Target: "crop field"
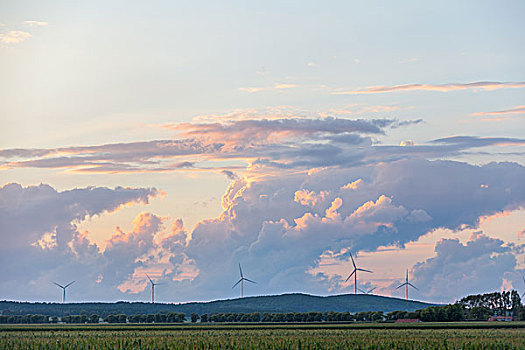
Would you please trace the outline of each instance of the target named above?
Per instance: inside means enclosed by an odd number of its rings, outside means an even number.
[[[493,325],[495,327],[467,328],[468,325],[431,325],[404,327],[393,325],[377,327],[372,324],[358,326],[340,325],[312,326],[304,325],[300,327],[293,325],[280,326],[266,325],[235,326],[231,325],[147,327],[142,325],[101,326],[37,326],[6,326],[0,328],[0,349],[7,349],[232,349],[406,349],[525,349],[525,329],[523,324],[514,323],[511,327],[504,325]]]

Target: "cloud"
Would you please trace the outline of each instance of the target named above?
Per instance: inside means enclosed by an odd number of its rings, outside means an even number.
[[[222,170],[221,173],[225,175],[228,179],[233,180],[237,179],[238,177],[234,172],[227,170]]]
[[[46,26],[49,24],[46,22],[42,21],[26,20],[28,21],[24,21],[24,23],[29,25],[32,26]]]
[[[173,281],[181,281],[194,277],[198,272],[184,253],[187,239],[187,234],[184,228],[182,220],[178,219],[173,221],[171,229],[166,230],[165,223],[169,220],[147,212],[142,212],[134,219],[132,231],[126,233],[117,228],[117,233],[108,239],[108,245],[102,255],[105,259],[112,262],[111,269],[106,269],[104,278],[116,281],[117,289],[124,293],[136,294],[144,291],[147,286],[147,274],[156,280]]]
[[[516,164],[505,163],[474,166],[459,162],[443,161],[403,160],[374,166],[354,167],[350,169],[324,169],[311,174],[298,174],[250,182],[241,178],[231,183],[223,199],[223,212],[218,218],[201,222],[193,231],[186,252],[201,272],[191,283],[197,290],[206,291],[202,297],[224,284],[223,294],[229,291],[223,280],[233,280],[236,262],[242,262],[244,268],[260,283],[257,293],[274,293],[300,291],[324,293],[329,287],[334,291],[343,291],[342,277],[327,274],[312,276],[308,271],[316,268],[322,255],[331,250],[340,259],[349,258],[338,252],[351,251],[375,251],[379,246],[402,245],[416,240],[426,233],[441,227],[455,230],[466,226],[477,227],[480,216],[521,207],[525,204],[525,188],[521,180],[525,173],[525,168]],[[361,183],[350,191],[344,184]],[[460,297],[455,289],[445,298]],[[489,184],[488,189],[479,188],[480,182]],[[422,292],[433,298],[431,291],[422,288]]]
[[[464,136],[453,136],[449,137],[433,140],[432,143],[441,144],[447,144],[456,146],[462,148],[472,148],[492,146],[503,146],[514,145],[521,146],[525,145],[525,139],[516,138],[494,137],[486,137]]]
[[[298,85],[290,83],[274,83],[274,85],[273,86],[265,87],[253,87],[239,88],[238,90],[242,92],[253,93],[255,93],[263,91],[280,91],[288,89],[296,88],[299,86]]]
[[[71,225],[92,216],[114,211],[128,204],[138,203],[147,204],[150,198],[154,197],[159,193],[155,188],[139,189],[119,187],[112,189],[101,187],[89,187],[60,192],[48,185],[44,185],[23,187],[15,182],[0,187],[0,206],[3,229],[1,230],[6,249],[10,249],[37,241],[44,234],[50,232],[56,232],[56,237],[59,247],[65,241],[70,241]],[[65,235],[63,240],[60,234]],[[63,231],[57,232],[61,227]]]
[[[345,95],[368,94],[386,93],[390,92],[405,91],[431,91],[446,92],[462,90],[471,90],[490,91],[499,89],[514,88],[525,88],[525,82],[474,82],[472,83],[451,83],[438,85],[424,84],[412,84],[388,86],[372,86],[359,90],[335,91],[330,94],[337,95]]]
[[[413,269],[413,283],[420,288],[421,292],[426,299],[438,301],[450,301],[466,295],[492,292],[501,288],[505,278],[513,273],[516,267],[516,257],[513,253],[513,248],[507,245],[501,240],[492,238],[479,233],[471,237],[465,245],[457,239],[443,239],[438,242],[435,247],[436,256],[428,259],[415,265]]]
[[[418,58],[417,58],[411,57],[413,58],[409,58],[405,60],[400,61],[399,63],[402,64],[417,62],[418,60]]]
[[[325,152],[341,153],[340,146],[330,145],[330,138],[337,136],[337,140],[333,139],[334,144],[351,141],[352,146],[368,142],[369,138],[360,134],[383,134],[385,128],[399,125],[404,122],[387,119],[377,119],[367,120],[361,119],[351,120],[339,118],[282,118],[270,119],[227,120],[223,122],[207,123],[183,123],[164,126],[175,131],[180,139],[172,140],[160,140],[90,146],[67,147],[51,149],[10,149],[0,150],[0,158],[6,159],[0,169],[7,169],[25,167],[64,169],[79,172],[119,173],[156,171],[160,172],[193,169],[206,169],[197,163],[204,160],[210,165],[215,160],[238,160],[237,167],[246,167],[246,163],[257,160],[270,165],[272,161],[278,166],[307,166],[300,162],[294,164],[292,161],[307,154],[313,163],[317,159],[323,162],[330,161]],[[324,145],[314,146],[314,141],[322,141]],[[207,169],[222,170],[212,166]]]
[[[405,107],[398,106],[392,105],[365,105],[357,103],[355,104],[348,105],[341,108],[332,108],[327,111],[332,115],[357,115],[361,114],[384,113],[388,113],[399,110],[407,109],[411,109],[415,108],[411,106]]]
[[[101,298],[104,293],[111,293],[115,285],[115,279],[107,278],[112,270],[118,271],[123,261],[106,260],[96,245],[89,240],[87,233],[78,231],[78,224],[87,218],[115,211],[129,205],[146,204],[159,193],[155,188],[129,188],[119,187],[112,189],[101,187],[81,188],[60,192],[48,185],[30,186],[24,187],[14,182],[0,187],[0,237],[2,241],[0,248],[0,260],[5,277],[0,283],[0,292],[8,299],[46,300],[47,296],[54,295],[55,290],[50,281],[59,281],[81,279],[80,283],[84,289],[76,294],[88,299],[91,293]],[[100,283],[100,274],[105,278]],[[100,286],[104,286],[106,290],[100,290]],[[136,259],[130,255],[127,259]]]
[[[337,134],[357,132],[379,134],[383,133],[382,128],[396,124],[395,120],[381,119],[370,120],[358,119],[352,120],[339,118],[328,117],[324,118],[312,119],[300,118],[264,119],[241,120],[219,123],[182,123],[174,125],[165,126],[175,131],[179,132],[184,136],[189,138],[198,137],[206,137],[214,141],[220,139],[225,141],[230,140],[242,141],[246,143],[277,142],[291,138],[318,134],[320,133]]]
[[[16,30],[12,30],[5,33],[0,33],[0,42],[2,43],[9,44],[13,44],[20,43],[32,37],[30,33],[22,31]]]
[[[525,139],[513,138],[496,138],[468,136],[453,136],[413,145],[410,140],[400,145],[383,145],[376,140],[391,129],[420,124],[422,119],[400,121],[395,119],[350,119],[330,117],[314,118],[286,117],[288,118],[258,119],[228,118],[214,122],[202,122],[167,124],[162,126],[175,132],[175,139],[86,146],[78,146],[47,149],[0,149],[0,171],[18,168],[35,168],[60,169],[64,171],[97,174],[190,171],[235,171],[239,173],[262,168],[268,171],[303,170],[325,167],[349,167],[357,165],[395,161],[400,159],[424,157],[442,158],[460,155],[473,148],[496,146],[523,146]],[[224,167],[225,159],[231,166]]]
[[[481,112],[473,113],[470,115],[475,116],[489,116],[498,115],[519,114],[525,114],[525,105],[521,105],[513,108],[504,110],[488,112]]]

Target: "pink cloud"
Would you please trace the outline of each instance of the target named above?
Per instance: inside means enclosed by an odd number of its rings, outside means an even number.
[[[525,105],[521,105],[513,108],[504,110],[488,112],[481,112],[473,113],[470,115],[477,116],[490,116],[495,115],[516,114],[525,114]]]
[[[328,195],[328,192],[324,191],[322,191],[318,193],[314,191],[310,191],[305,189],[301,189],[301,190],[296,191],[294,195],[294,201],[295,201],[303,205],[310,206],[314,206],[319,203],[325,201]]]
[[[13,44],[20,43],[32,37],[30,33],[22,31],[16,30],[12,31],[8,31],[7,33],[0,33],[0,42],[7,44]]]
[[[372,86],[359,90],[337,91],[332,92],[331,94],[338,95],[374,94],[379,93],[384,93],[400,91],[432,91],[447,92],[461,90],[467,90],[471,89],[476,90],[488,91],[507,88],[521,88],[525,87],[525,82],[474,82],[472,83],[464,83],[466,84],[453,83],[437,85],[425,84],[412,84],[388,86]]]

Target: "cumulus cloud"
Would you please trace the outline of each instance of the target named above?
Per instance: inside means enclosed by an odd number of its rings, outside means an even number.
[[[0,186],[0,235],[3,243],[0,247],[0,261],[4,275],[0,288],[2,295],[11,298],[38,298],[51,290],[49,283],[54,280],[72,279],[76,276],[83,276],[87,283],[93,274],[98,274],[104,263],[100,259],[99,248],[88,240],[85,232],[78,232],[77,225],[86,218],[114,211],[126,205],[135,204],[146,204],[159,193],[155,188],[127,188],[119,187],[112,189],[100,187],[92,187],[69,190],[60,192],[48,185],[31,186],[25,187],[15,183]],[[38,293],[28,289],[28,286],[38,286]],[[92,277],[93,282],[98,278]]]
[[[501,240],[489,237],[477,232],[469,241],[464,244],[457,239],[443,239],[438,242],[435,247],[436,256],[414,265],[413,282],[416,286],[421,286],[421,293],[428,299],[438,301],[449,301],[465,295],[496,291],[500,289],[505,279],[514,272],[516,265],[516,258],[513,247],[507,245]]]
[[[521,179],[525,172],[523,166],[508,163],[474,166],[459,162],[441,161],[405,160],[373,167],[367,166],[349,169],[328,169],[309,174],[281,177],[277,180],[250,182],[240,179],[231,184],[223,199],[224,213],[216,219],[203,221],[194,230],[186,252],[194,260],[201,273],[191,283],[206,293],[224,283],[224,294],[229,292],[223,280],[232,279],[236,263],[240,261],[248,272],[260,283],[258,293],[273,293],[297,290],[324,293],[327,289],[342,290],[342,277],[324,274],[313,276],[307,271],[317,267],[321,256],[331,250],[338,259],[348,259],[343,251],[373,251],[380,246],[391,245],[402,246],[439,227],[455,230],[467,226],[476,227],[479,223],[479,217],[506,209],[513,210],[525,204],[525,189]],[[350,190],[344,184],[357,182],[348,179],[361,179],[355,189]],[[489,183],[489,188],[484,190],[479,187],[479,183]],[[431,291],[424,291],[431,297]]]
[[[158,280],[167,281],[177,290],[176,300],[198,300],[236,296],[230,287],[236,276],[238,262],[257,283],[252,292],[259,294],[299,291],[324,294],[327,290],[344,291],[343,276],[326,273],[312,274],[327,253],[337,261],[347,261],[347,252],[374,251],[383,246],[395,245],[400,247],[437,228],[457,229],[478,226],[480,217],[523,207],[525,203],[525,167],[512,163],[494,163],[478,166],[452,161],[430,161],[422,159],[405,159],[381,164],[366,164],[344,168],[325,168],[310,172],[293,172],[274,177],[238,177],[230,183],[222,199],[223,212],[217,217],[200,221],[190,233],[186,231],[182,222],[144,212],[135,217],[130,230],[115,229],[103,252],[91,242],[88,234],[77,230],[76,223],[86,217],[113,210],[126,203],[146,202],[158,192],[152,189],[111,189],[90,188],[59,192],[46,185],[25,188],[15,184],[2,187],[0,206],[3,240],[8,243],[2,251],[2,263],[9,272],[0,286],[3,296],[16,298],[39,298],[26,290],[15,296],[28,282],[38,285],[57,278],[66,279],[81,273],[85,290],[77,294],[77,298],[110,298],[143,299],[147,286],[146,273]],[[470,249],[488,247],[501,258],[491,255],[485,264],[504,264],[506,272],[511,271],[514,251],[502,243],[476,236],[466,245],[467,253],[456,264],[469,264]],[[437,294],[416,271],[414,278],[423,294],[430,298]],[[458,242],[443,241],[437,250],[440,257],[448,251],[463,252]],[[453,289],[445,296],[451,298],[466,290]],[[425,266],[441,265],[430,260]]]
[[[509,88],[521,88],[525,87],[525,82],[473,82],[471,83],[452,83],[436,85],[428,84],[412,84],[388,86],[373,86],[358,90],[335,91],[331,94],[338,95],[374,94],[401,91],[432,91],[447,92],[461,90],[473,90],[488,91]]]

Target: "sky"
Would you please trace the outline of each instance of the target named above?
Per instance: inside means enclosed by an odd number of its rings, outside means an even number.
[[[0,2],[0,273],[0,300],[60,302],[61,292],[53,283],[76,282],[68,288],[67,301],[149,301],[148,275],[157,282],[156,302],[202,301],[238,297],[239,263],[246,277],[258,283],[244,285],[245,296],[297,292],[326,295],[353,293],[352,262],[374,273],[358,272],[358,288],[387,296],[406,297],[402,287],[407,271],[412,285],[409,298],[434,302],[451,302],[469,294],[514,289],[525,292],[525,118],[525,30],[523,1],[376,1],[367,3],[355,1],[32,1]]]

